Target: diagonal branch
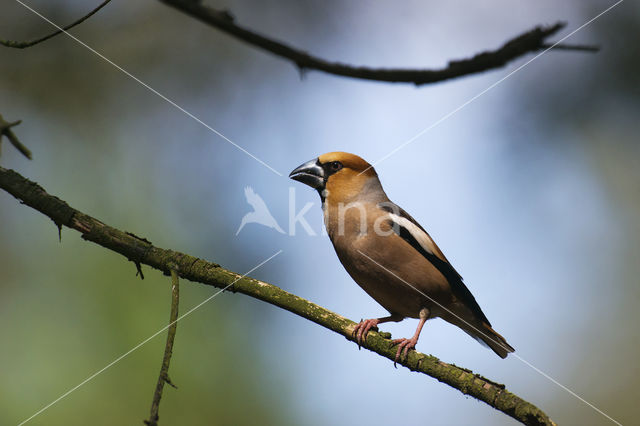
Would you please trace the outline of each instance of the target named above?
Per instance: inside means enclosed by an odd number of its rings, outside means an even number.
[[[11,170],[0,167],[0,187],[25,204],[37,210],[50,218],[59,226],[63,225],[80,232],[83,239],[90,241],[121,254],[131,261],[147,265],[168,274],[175,268],[182,278],[221,288],[231,285],[228,290],[250,296],[291,312],[339,334],[353,341],[352,333],[356,323],[315,304],[268,283],[249,278],[223,268],[219,265],[182,253],[157,247],[147,240],[111,227],[71,207],[64,201],[47,193],[42,187]],[[506,390],[505,386],[494,382],[463,368],[444,362],[433,356],[412,351],[402,364],[410,370],[426,374],[460,391],[477,399],[527,425],[555,425],[544,412],[525,400]],[[388,333],[378,333],[372,331],[362,346],[392,361],[395,359],[395,350],[390,342]]]
[[[28,48],[38,44],[56,36],[67,31],[83,22],[96,13],[110,2],[112,0],[105,0],[98,6],[86,15],[82,17],[74,22],[68,25],[45,36],[29,41],[24,41],[4,40],[0,39],[0,45],[4,45],[6,47],[21,49]],[[21,3],[23,6],[25,5]]]
[[[432,70],[428,69],[376,68],[354,66],[338,62],[331,62],[256,33],[235,24],[233,16],[227,11],[215,9],[202,4],[197,0],[159,0],[199,20],[251,45],[255,46],[294,63],[302,73],[307,70],[316,70],[340,76],[369,80],[389,82],[412,83],[418,86],[447,80],[502,67],[508,63],[526,54],[543,50],[552,46],[546,40],[565,26],[567,23],[559,22],[549,26],[539,26],[508,41],[500,49],[484,51],[466,59],[450,61],[446,67]],[[597,47],[590,46],[556,45],[554,49],[585,51],[598,51]]]

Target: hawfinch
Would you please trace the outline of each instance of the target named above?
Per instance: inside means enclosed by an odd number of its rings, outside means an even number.
[[[398,322],[407,317],[420,319],[414,337],[394,340],[397,345],[396,361],[410,350],[414,349],[426,320],[437,316],[457,326],[503,358],[514,350],[503,337],[492,329],[489,321],[459,275],[426,231],[406,212],[388,199],[372,166],[356,155],[343,152],[331,152],[303,164],[291,172],[290,177],[317,190],[320,194],[326,229],[341,263],[359,286],[389,312],[389,316],[361,321],[354,329],[353,336],[359,345],[365,339],[369,330],[385,322]]]

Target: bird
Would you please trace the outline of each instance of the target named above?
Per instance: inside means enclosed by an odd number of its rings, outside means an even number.
[[[406,318],[418,318],[419,322],[413,337],[392,340],[397,347],[395,362],[406,359],[409,351],[414,349],[426,320],[438,317],[458,327],[503,358],[516,350],[499,334],[495,331],[474,297],[462,279],[424,228],[401,207],[389,200],[373,167],[358,155],[343,152],[330,152],[304,163],[292,171],[289,177],[318,191],[321,199],[325,227],[339,260],[353,280],[370,296],[389,312],[388,316],[360,321],[354,328],[352,335],[359,347],[365,341],[370,330],[383,323],[401,321]]]
[[[249,186],[246,186],[244,192],[247,203],[253,207],[254,211],[248,213],[242,218],[241,223],[236,233],[237,236],[247,223],[257,223],[274,229],[280,233],[284,234],[284,232],[270,212],[263,199]]]

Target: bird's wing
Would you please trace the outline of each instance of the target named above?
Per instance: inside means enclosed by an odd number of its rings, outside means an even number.
[[[395,205],[390,208],[381,207],[387,211],[392,222],[394,232],[403,239],[437,268],[448,281],[455,296],[460,301],[468,308],[477,315],[478,319],[484,321],[490,326],[489,322],[472,294],[463,282],[462,278],[459,274],[448,261],[442,252],[429,235],[408,213],[401,208]]]
[[[256,193],[255,194],[254,190],[249,186],[245,188],[245,194],[247,202],[253,207],[255,211],[260,211],[264,212],[265,210],[268,211],[268,209],[265,203],[261,197]]]

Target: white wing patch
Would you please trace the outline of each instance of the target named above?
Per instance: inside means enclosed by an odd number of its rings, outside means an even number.
[[[421,229],[409,220],[403,217],[397,215],[393,213],[389,213],[390,218],[395,222],[409,231],[413,237],[422,247],[426,251],[432,255],[438,257],[436,248],[435,244],[428,234]]]

